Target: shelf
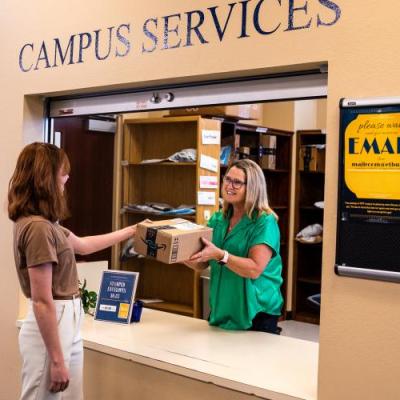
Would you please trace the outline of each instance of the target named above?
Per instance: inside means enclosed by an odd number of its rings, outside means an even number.
[[[270,206],[272,210],[283,210],[288,209],[288,206],[282,205],[272,205]]]
[[[196,115],[161,118],[130,119],[124,121],[122,149],[118,164],[122,167],[120,176],[121,192],[116,211],[120,211],[119,220],[121,227],[141,221],[147,218],[155,221],[178,218],[201,224],[205,222],[204,216],[218,211],[218,205],[197,205],[197,189],[200,176],[207,175],[219,178],[219,171],[205,171],[200,166],[199,154],[205,154],[219,161],[220,155],[220,143],[203,145],[201,132],[206,131],[221,132],[221,122]],[[144,259],[137,260],[133,259],[122,263],[122,269],[142,273],[137,291],[143,298],[164,300],[158,303],[146,303],[145,307],[192,317],[200,317],[202,309],[200,285],[200,276],[190,269],[180,264],[166,265],[154,259]],[[182,214],[169,211],[158,212],[146,207],[142,210],[135,207],[128,209],[128,205],[143,204],[157,202],[168,204],[175,207],[185,204],[196,205],[196,213]],[[194,148],[198,156],[197,160],[182,157],[176,163],[166,158],[182,149]],[[114,264],[119,263],[118,258],[120,245],[114,255]],[[217,199],[219,198],[219,186],[213,190]]]
[[[321,176],[325,174],[325,171],[308,171],[300,170],[299,172],[302,174],[318,175],[322,175]]]
[[[259,127],[255,125],[242,123],[236,123],[236,132],[240,132],[260,135],[281,136],[289,137],[289,138],[294,134],[290,131],[287,131],[279,129],[264,127]]]
[[[280,254],[283,261],[282,275],[283,281],[281,288],[282,293],[285,293],[285,302],[283,315],[286,317],[286,303],[288,299],[287,293],[288,273],[289,248],[292,244],[289,229],[291,225],[292,213],[290,212],[291,206],[289,202],[293,188],[290,177],[292,172],[292,144],[293,132],[276,129],[264,126],[259,126],[248,123],[229,121],[223,121],[222,126],[222,144],[231,146],[230,162],[231,160],[238,157],[240,147],[248,147],[250,150],[249,158],[259,165],[267,182],[270,207],[279,217],[279,226],[282,240],[280,244],[281,248]],[[276,163],[272,164],[264,163],[269,157],[260,156],[260,147],[267,148],[275,147]],[[226,175],[227,165],[220,165],[221,172],[221,176]],[[271,142],[266,139],[272,138]]]
[[[145,303],[144,306],[148,308],[157,310],[161,311],[172,312],[183,315],[188,316],[193,316],[194,312],[193,307],[187,305],[167,302],[159,302],[155,303]]]
[[[294,272],[293,291],[293,311],[294,319],[305,322],[319,324],[319,309],[313,307],[308,300],[308,296],[321,292],[322,256],[323,242],[323,238],[319,237],[320,242],[305,242],[299,241],[294,237],[296,244],[293,249],[293,268]],[[306,227],[316,223],[322,224],[322,219],[324,215],[324,209],[313,205],[317,202],[323,202],[324,198],[325,174],[325,170],[303,170],[297,169],[296,178],[296,184],[297,192],[295,198],[295,218],[294,231],[298,232]],[[301,130],[296,132],[297,138],[297,144],[296,155],[297,167],[303,164],[300,159],[301,155],[301,145],[325,144],[326,140],[326,136],[319,130],[306,131]],[[323,164],[316,163],[318,169],[323,169]]]
[[[180,167],[184,166],[186,167],[190,166],[192,167],[196,167],[197,163],[195,162],[162,162],[160,163],[130,163],[127,165],[134,167],[146,167],[159,166],[176,167]]]
[[[305,311],[299,311],[301,312],[296,312],[294,318],[297,321],[315,324],[319,324],[320,318],[319,319],[319,314],[317,311],[313,312]]]
[[[291,172],[287,169],[277,168],[278,169],[263,168],[263,171],[269,173],[288,173]]]
[[[255,130],[258,128],[254,125],[246,125],[241,123],[236,125],[236,133],[239,132],[248,132],[253,134],[257,134],[258,135],[262,133]]]
[[[171,217],[178,218],[182,218],[195,221],[196,219],[196,214],[173,214],[165,213],[159,214],[143,211],[135,210],[131,210],[124,208],[122,209],[124,214],[141,215],[157,217],[166,217],[170,218]]]
[[[271,174],[275,173],[279,174],[280,173],[287,173],[291,172],[287,169],[284,169],[280,168],[274,169],[266,168],[262,168],[263,171],[267,173],[271,173]],[[228,168],[228,165],[222,164],[220,166],[221,169],[225,169]]]
[[[320,285],[321,283],[321,278],[317,277],[299,277],[296,279],[300,282],[310,284]]]
[[[318,243],[304,243],[299,241],[295,239],[294,239],[296,243],[302,246],[315,247],[321,247],[322,249],[322,245],[323,241]]]

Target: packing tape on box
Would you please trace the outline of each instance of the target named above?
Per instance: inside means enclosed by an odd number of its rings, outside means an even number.
[[[172,229],[176,229],[176,227],[169,225],[162,225],[164,226],[160,226],[152,228],[147,228],[146,235],[146,239],[142,238],[141,238],[144,243],[146,244],[147,248],[147,255],[156,258],[157,256],[157,251],[161,249],[163,250],[167,249],[165,244],[161,244],[159,245],[156,243],[157,233],[160,230]]]

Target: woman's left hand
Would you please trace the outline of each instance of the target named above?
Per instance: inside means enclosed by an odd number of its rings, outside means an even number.
[[[196,253],[190,257],[189,261],[202,262],[207,262],[212,259],[217,260],[219,260],[223,258],[224,252],[213,244],[213,243],[204,238],[200,238],[205,246],[204,247],[200,252]]]

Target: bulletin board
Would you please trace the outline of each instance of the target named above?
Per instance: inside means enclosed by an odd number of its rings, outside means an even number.
[[[339,180],[338,197],[336,260],[335,270],[338,275],[395,282],[400,282],[400,97],[394,98],[358,99],[342,99],[340,106]]]

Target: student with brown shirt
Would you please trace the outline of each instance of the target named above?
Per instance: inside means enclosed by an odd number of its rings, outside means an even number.
[[[107,234],[80,238],[57,223],[67,216],[67,210],[64,187],[69,177],[69,160],[64,151],[51,144],[34,143],[25,147],[19,156],[15,170],[10,182],[8,196],[8,208],[9,218],[14,221],[14,253],[17,272],[23,294],[31,300],[28,313],[20,332],[19,341],[22,360],[22,387],[21,400],[36,399],[69,399],[78,400],[83,398],[82,384],[83,350],[80,328],[83,313],[79,293],[75,254],[88,254],[98,251],[127,239],[135,234],[136,227],[132,226]]]

